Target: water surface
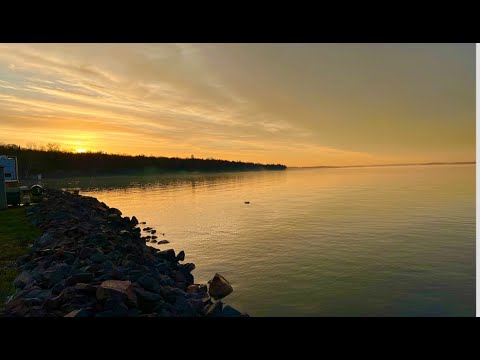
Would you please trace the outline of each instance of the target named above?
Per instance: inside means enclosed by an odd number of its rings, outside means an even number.
[[[227,303],[254,316],[475,316],[475,165],[442,165],[438,166],[408,166],[373,168],[315,169],[291,169],[284,171],[101,178],[64,181],[57,186],[82,188],[82,194],[96,197],[110,206],[119,208],[125,216],[135,216],[164,235],[172,244],[156,246],[162,249],[186,250],[186,262],[194,262],[198,268],[193,272],[196,282],[206,282],[218,271],[231,282],[234,292],[225,299]]]

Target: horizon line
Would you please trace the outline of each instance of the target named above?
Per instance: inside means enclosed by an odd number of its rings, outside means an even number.
[[[377,167],[400,166],[410,166],[433,165],[449,165],[476,164],[476,161],[466,161],[462,162],[440,162],[418,163],[409,163],[387,164],[383,164],[361,165],[326,165],[304,166],[287,166],[287,168],[340,168],[363,167]]]

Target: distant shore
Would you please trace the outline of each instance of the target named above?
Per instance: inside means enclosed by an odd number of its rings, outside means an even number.
[[[383,167],[406,166],[419,166],[442,165],[456,165],[477,164],[474,160],[473,162],[442,162],[420,163],[411,163],[389,164],[385,164],[363,165],[355,165],[335,166],[331,165],[325,166],[311,166],[297,167],[289,166],[288,169],[299,169],[322,168],[350,168],[373,167]]]

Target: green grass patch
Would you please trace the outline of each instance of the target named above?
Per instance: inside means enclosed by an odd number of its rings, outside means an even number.
[[[25,253],[29,246],[41,235],[41,231],[30,224],[26,216],[25,207],[19,207],[0,210],[0,309],[3,308],[6,297],[12,294],[14,290],[13,281],[18,274],[16,263],[16,259]]]

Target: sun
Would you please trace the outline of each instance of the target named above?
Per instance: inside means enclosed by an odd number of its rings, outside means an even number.
[[[81,148],[77,148],[76,151],[78,153],[85,153],[86,151],[86,149]]]

